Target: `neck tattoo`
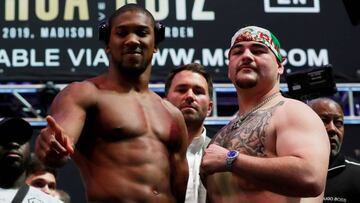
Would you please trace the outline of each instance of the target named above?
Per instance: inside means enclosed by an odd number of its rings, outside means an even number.
[[[281,93],[279,92],[275,92],[266,98],[261,102],[251,109],[251,110],[244,114],[240,116],[237,116],[237,120],[233,123],[232,128],[233,130],[239,128],[244,120],[251,114],[255,112],[269,102],[278,95]]]

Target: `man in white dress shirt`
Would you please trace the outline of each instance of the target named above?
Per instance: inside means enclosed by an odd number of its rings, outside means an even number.
[[[213,105],[212,98],[213,88],[211,76],[206,71],[202,65],[195,63],[185,65],[173,70],[169,75],[165,85],[165,98],[180,109],[184,117],[187,127],[190,145],[188,146],[187,153],[187,157],[189,169],[189,175],[187,187],[185,203],[205,203],[206,199],[206,190],[200,179],[199,172],[203,152],[210,141],[210,138],[206,136],[206,130],[204,126],[204,119],[211,114]]]

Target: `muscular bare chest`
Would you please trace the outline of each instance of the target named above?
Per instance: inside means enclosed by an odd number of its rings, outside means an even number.
[[[275,128],[273,124],[273,115],[276,109],[284,103],[279,101],[279,103],[269,108],[257,111],[251,114],[245,119],[241,122],[238,117],[232,121],[220,131],[217,134],[214,139],[214,143],[229,149],[240,151],[241,153],[248,154],[254,156],[266,156],[270,153],[275,153],[276,136],[276,132]]]
[[[142,136],[153,136],[161,140],[166,141],[168,138],[172,122],[173,122],[170,114],[164,107],[161,101],[161,99],[154,96],[145,96],[143,97],[130,95],[104,94],[97,105],[95,114],[97,122],[100,124],[99,128],[101,129],[103,136],[109,136],[114,139],[127,139]]]

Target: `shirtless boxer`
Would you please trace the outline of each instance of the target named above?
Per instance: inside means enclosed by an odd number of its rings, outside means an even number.
[[[118,9],[109,19],[108,24],[101,28],[106,30],[105,35],[106,51],[109,56],[109,67],[108,72],[85,81],[72,83],[59,93],[52,104],[50,114],[46,119],[49,125],[41,131],[36,144],[36,152],[39,158],[48,164],[60,166],[64,164],[71,155],[81,171],[89,202],[153,202],[161,203],[184,202],[188,175],[186,152],[188,143],[187,132],[183,117],[179,110],[150,90],[148,86],[151,74],[151,61],[153,54],[157,49],[158,39],[155,39],[158,33],[154,19],[150,12],[135,4],[128,4]]]
[[[299,101],[283,97],[279,92],[280,75],[284,72],[283,59],[280,54],[280,44],[273,34],[267,30],[254,26],[250,26],[239,30],[232,39],[229,54],[229,62],[228,77],[235,86],[237,92],[239,109],[238,116],[217,133],[206,151],[202,162],[201,175],[207,188],[209,202],[220,203],[236,203],[240,202],[257,203],[321,202],[325,184],[330,149],[326,132],[321,120],[307,105]]]

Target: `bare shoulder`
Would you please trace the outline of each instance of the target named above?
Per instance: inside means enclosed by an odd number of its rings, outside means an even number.
[[[286,111],[288,111],[296,113],[303,113],[307,114],[316,115],[316,113],[305,103],[301,101],[289,98],[284,98],[285,102],[285,106]]]
[[[77,103],[83,106],[84,105],[90,104],[96,102],[96,100],[98,96],[98,89],[96,85],[96,84],[91,81],[82,81],[80,82],[73,82],[66,86],[57,96],[55,100],[55,102],[60,100],[63,101],[67,101],[73,103]]]
[[[97,88],[95,84],[89,81],[82,81],[80,82],[73,82],[66,86],[62,91],[63,93],[70,94],[82,95],[86,94],[90,94],[90,95],[96,92],[98,88]]]
[[[278,121],[283,124],[286,123],[291,124],[302,125],[300,124],[313,123],[314,125],[314,122],[320,125],[323,125],[321,120],[317,114],[305,103],[301,101],[293,99],[287,98],[283,98],[284,102],[285,100],[284,105],[278,113],[276,117],[275,121]]]
[[[177,118],[181,117],[182,119],[182,114],[180,110],[171,103],[165,99],[162,99],[163,106],[164,106],[173,117]]]
[[[171,116],[172,120],[171,128],[171,132],[175,134],[170,136],[173,144],[171,148],[172,151],[180,151],[184,154],[185,154],[188,144],[188,138],[185,121],[182,114],[180,110],[168,101],[166,99],[162,99],[162,103],[163,105],[167,110]]]
[[[96,89],[96,87],[94,83],[90,81],[83,81],[79,82],[73,82],[69,84],[69,85],[64,88],[71,91],[81,90],[86,91],[88,91]]]
[[[284,98],[284,103],[283,108],[279,108],[279,111],[275,112],[274,118],[273,120],[276,134],[276,151],[279,156],[287,155],[291,154],[300,157],[304,157],[312,163],[319,162],[318,160],[327,160],[329,156],[328,137],[323,123],[319,116],[304,102],[288,98]],[[327,166],[327,162],[322,164]]]

